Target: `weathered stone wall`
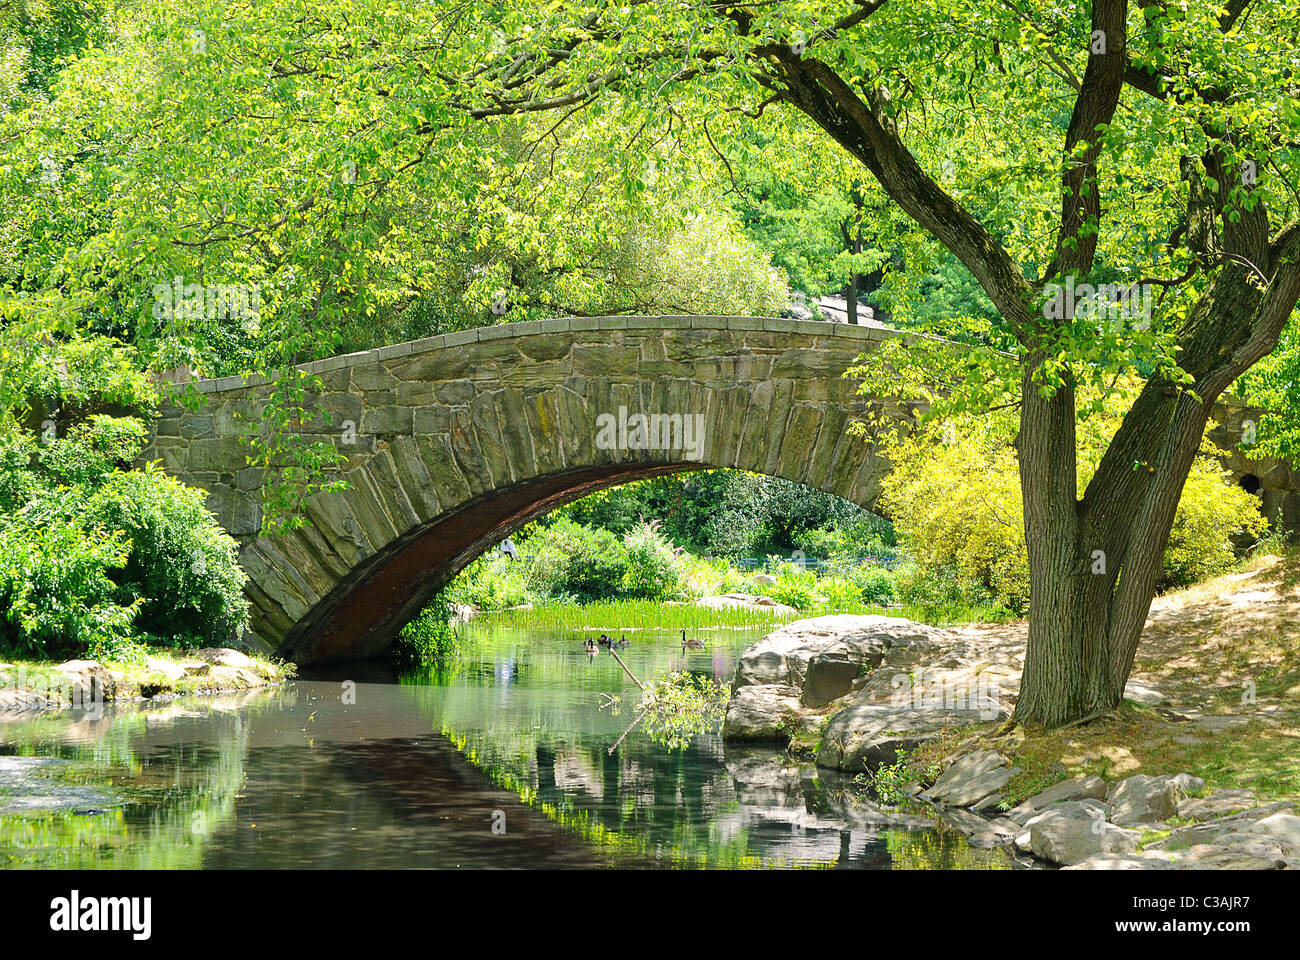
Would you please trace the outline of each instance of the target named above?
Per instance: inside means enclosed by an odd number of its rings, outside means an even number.
[[[209,504],[222,524],[241,541],[257,638],[301,662],[376,655],[439,586],[485,549],[536,516],[594,490],[646,476],[711,467],[736,467],[805,483],[871,507],[887,465],[863,441],[845,432],[850,416],[865,409],[854,383],[841,376],[856,356],[873,349],[894,331],[821,322],[723,317],[617,317],[538,321],[466,331],[307,364],[303,369],[320,377],[324,389],[305,398],[305,435],[334,444],[347,458],[345,492],[314,495],[304,503],[310,526],[284,534],[260,537],[262,472],[244,464],[270,385],[231,378],[195,384],[205,401],[199,410],[164,409],[146,458],[161,460],[167,472],[209,491]],[[631,414],[702,415],[704,428],[698,461],[685,450],[601,449],[597,418],[623,409]]]
[[[1236,397],[1224,397],[1214,408],[1213,417],[1217,425],[1209,434],[1209,438],[1224,452],[1220,459],[1236,480],[1249,489],[1258,486],[1255,490],[1261,501],[1261,509],[1267,519],[1275,525],[1280,517],[1282,528],[1289,530],[1300,529],[1300,474],[1284,461],[1270,458],[1253,457],[1251,453],[1263,410],[1251,407]]]

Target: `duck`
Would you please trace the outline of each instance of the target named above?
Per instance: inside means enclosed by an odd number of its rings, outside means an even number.
[[[700,648],[704,646],[704,641],[699,639],[687,639],[685,629],[681,629],[681,640],[683,648],[689,647],[692,648]]]
[[[614,643],[607,635],[603,634],[596,641],[602,646],[608,648],[612,647]]]
[[[597,648],[595,643],[591,638],[587,638],[584,643],[584,651],[590,654],[595,653]]]

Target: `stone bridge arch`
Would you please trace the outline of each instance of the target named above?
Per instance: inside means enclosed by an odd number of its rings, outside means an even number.
[[[761,318],[699,316],[574,318],[508,324],[453,333],[305,364],[300,368],[321,378],[322,391],[304,400],[313,415],[301,427],[308,437],[332,442],[348,459],[338,475],[350,484],[343,493],[318,493],[304,503],[310,527],[262,537],[261,473],[244,462],[269,386],[262,378],[197,381],[201,408],[165,407],[143,457],[160,460],[168,473],[209,492],[208,504],[224,527],[240,541],[256,640],[302,663],[376,656],[445,581],[521,525],[590,492],[649,476],[725,466],[790,479],[874,508],[887,461],[844,427],[871,403],[842,372],[899,332],[884,327]],[[1259,412],[1228,396],[1214,410],[1219,426],[1211,433],[1233,478],[1259,494],[1265,515],[1291,530],[1300,527],[1300,473],[1282,461],[1252,459],[1244,429],[1258,422]],[[617,440],[636,437],[619,427],[637,414],[700,418],[699,450],[600,444],[602,417],[612,418]]]
[[[824,322],[732,317],[607,317],[546,320],[479,328],[310,363],[301,368],[320,377],[324,389],[307,399],[306,435],[333,443],[346,457],[344,492],[316,494],[304,503],[311,525],[282,534],[260,536],[262,473],[245,465],[247,444],[270,386],[259,378],[198,381],[201,409],[165,408],[144,455],[180,479],[209,491],[209,507],[241,544],[240,561],[248,575],[253,634],[270,648],[302,664],[378,656],[442,584],[514,530],[555,508],[601,488],[662,474],[718,467],[743,469],[803,483],[871,508],[888,465],[868,444],[845,429],[868,405],[843,373],[860,354],[870,354],[896,330]],[[668,448],[637,444],[636,414],[686,418],[702,432],[668,431]]]

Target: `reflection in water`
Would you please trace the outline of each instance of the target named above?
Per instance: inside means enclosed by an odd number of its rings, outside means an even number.
[[[462,627],[464,656],[454,664],[398,677],[379,664],[336,666],[276,690],[181,700],[162,706],[117,706],[96,721],[74,714],[0,722],[0,867],[524,867],[667,866],[1016,867],[1006,852],[978,850],[918,814],[879,809],[843,778],[784,760],[777,751],[727,746],[715,735],[698,738],[684,750],[668,751],[629,726],[640,693],[608,654],[587,657],[578,637],[530,637],[521,633]],[[642,680],[675,668],[729,678],[737,651],[755,639],[754,632],[722,631],[705,651],[682,651],[671,631],[656,637],[640,630],[620,656]],[[598,709],[602,693],[622,695],[622,711]]]

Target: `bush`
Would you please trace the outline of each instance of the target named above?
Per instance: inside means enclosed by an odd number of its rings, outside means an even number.
[[[451,599],[449,590],[444,589],[439,591],[415,618],[403,627],[394,646],[394,653],[399,661],[414,664],[425,664],[456,656],[459,652],[459,639],[450,625]]]
[[[684,566],[677,549],[661,534],[658,520],[645,522],[624,536],[626,567],[621,586],[623,595],[632,598],[659,600],[682,599],[686,594],[684,582]]]
[[[1164,575],[1160,585],[1162,589],[1189,585],[1219,574],[1231,567],[1236,559],[1231,539],[1241,531],[1255,538],[1264,535],[1268,528],[1267,520],[1260,511],[1257,497],[1227,480],[1227,474],[1213,461],[1202,457],[1194,463],[1182,495],[1164,556]]]
[[[764,593],[776,601],[802,611],[812,608],[817,603],[817,578],[813,572],[805,570],[799,565],[787,562],[780,562],[769,568],[769,572],[776,578],[777,582],[766,587]]]
[[[205,508],[205,495],[164,475],[157,467],[130,470],[147,437],[146,419],[156,402],[156,391],[136,365],[132,351],[106,338],[72,339],[37,337],[0,351],[0,612],[4,616],[0,642],[3,649],[41,657],[89,656],[106,659],[138,659],[143,641],[202,644],[223,643],[247,624],[247,608],[242,594],[245,578],[237,563],[236,545]],[[63,423],[63,435],[42,429],[39,436],[22,424],[42,423],[49,410],[76,411],[77,419]]]
[[[527,541],[526,555],[530,561],[529,586],[541,596],[559,597],[568,596],[583,602],[618,595],[621,591],[628,564],[627,552],[619,538],[608,531],[588,528],[567,519],[562,520],[533,534]]]
[[[5,613],[0,625],[0,647],[6,656],[60,659],[83,656],[118,660],[138,658],[132,623],[140,603],[124,605],[117,601],[117,587],[109,573],[126,565],[129,545],[120,532],[86,528],[76,519],[19,516],[0,526],[0,605]]]
[[[853,581],[859,589],[861,602],[870,605],[887,606],[896,602],[898,598],[894,575],[888,569],[863,564],[852,572]]]
[[[449,597],[451,602],[471,605],[483,611],[496,611],[525,604],[534,600],[528,587],[529,565],[522,561],[514,561],[497,551],[480,556],[457,577],[449,588]]]
[[[245,576],[238,564],[238,545],[216,522],[207,509],[202,491],[192,489],[149,465],[144,470],[114,473],[90,500],[86,513],[92,522],[123,532],[131,544],[128,560],[121,572],[115,575],[120,603],[142,602],[135,626],[158,642],[187,646],[218,646],[241,634],[248,622],[248,606],[243,594]]]
[[[971,430],[948,443],[922,433],[892,446],[889,455],[895,467],[882,484],[882,499],[916,567],[898,572],[899,594],[905,602],[999,604],[1022,615],[1029,603],[1029,577],[1018,466],[1011,444],[995,433]],[[1191,470],[1178,507],[1171,538],[1164,556],[1163,587],[1193,582],[1226,570],[1234,561],[1232,538],[1242,532],[1257,536],[1267,527],[1254,497],[1225,480],[1225,473],[1210,457],[1201,456]],[[1092,425],[1080,434],[1079,489],[1084,489],[1119,418],[1113,416],[1109,425]]]

